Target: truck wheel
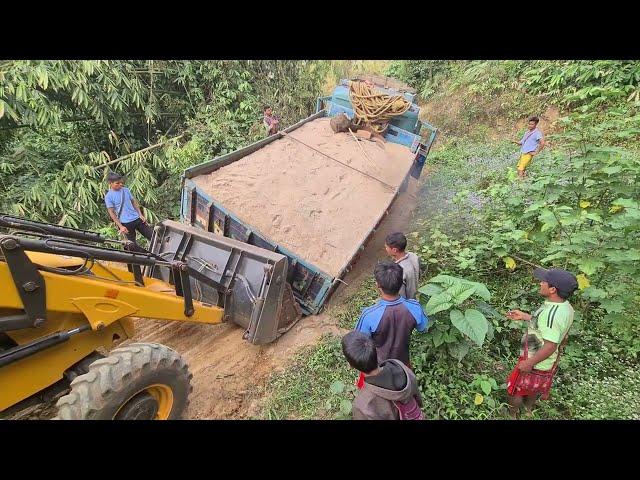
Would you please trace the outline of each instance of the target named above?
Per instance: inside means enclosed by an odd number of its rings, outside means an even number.
[[[102,420],[163,420],[180,418],[188,403],[188,397],[193,388],[190,383],[192,376],[185,362],[177,352],[163,345],[154,343],[135,343],[112,350],[107,357],[97,360],[90,365],[88,373],[76,377],[71,383],[71,392],[57,401],[58,415],[55,419]]]

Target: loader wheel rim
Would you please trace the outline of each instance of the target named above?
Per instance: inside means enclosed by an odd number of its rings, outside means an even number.
[[[136,419],[159,420],[167,420],[171,413],[173,407],[174,399],[173,391],[168,385],[160,384],[155,384],[146,387],[132,395],[120,408],[113,419]],[[131,406],[133,403],[137,404],[132,410]]]

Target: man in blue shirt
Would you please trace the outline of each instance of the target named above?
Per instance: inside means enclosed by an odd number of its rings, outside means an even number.
[[[124,185],[124,180],[122,176],[112,172],[107,178],[110,188],[105,197],[105,202],[109,215],[116,225],[120,233],[124,234],[127,240],[131,242],[130,249],[136,251],[144,251],[136,242],[136,231],[140,232],[144,237],[150,240],[153,232],[152,226],[148,225],[139,204],[128,189]]]
[[[525,170],[534,156],[538,154],[545,147],[545,142],[543,134],[537,127],[540,118],[533,116],[529,118],[528,125],[528,129],[525,133],[520,141],[514,141],[512,142],[521,145],[520,153],[521,153],[517,168],[519,177],[524,178],[525,174]]]
[[[398,294],[403,284],[403,268],[395,262],[386,261],[380,263],[375,267],[374,274],[377,286],[382,298],[374,305],[363,310],[355,329],[371,336],[376,346],[379,364],[388,359],[398,359],[410,368],[409,349],[409,342],[413,328],[423,333],[426,329],[429,321],[418,301],[413,299],[406,299]]]

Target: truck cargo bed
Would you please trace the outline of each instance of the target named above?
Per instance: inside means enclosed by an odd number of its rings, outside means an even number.
[[[406,159],[400,155],[400,160],[393,162],[393,168],[380,168],[380,159],[375,158],[377,146],[371,142],[363,142],[359,145],[347,134],[326,134],[315,126],[321,123],[309,124],[327,115],[324,110],[284,130],[293,137],[305,138],[305,143],[297,151],[294,147],[300,140],[272,136],[240,150],[188,169],[183,179],[182,208],[181,216],[184,222],[206,230],[285,255],[289,261],[287,277],[295,298],[306,313],[318,313],[341,277],[348,271],[406,183],[414,157],[406,146],[395,145],[387,146],[391,151],[406,150]],[[270,199],[260,200],[251,196],[257,193],[242,190],[250,183],[237,178],[237,173],[251,168],[259,170],[263,164],[255,164],[252,159],[258,156],[276,161],[266,153],[281,155],[286,141],[286,154],[293,155],[296,163],[285,164],[290,168],[320,170],[329,189],[335,187],[334,171],[339,173],[339,181],[345,180],[350,187],[342,190],[347,198],[342,209],[323,213],[318,225],[313,219],[300,223],[300,212],[288,210],[290,216],[297,216],[293,225],[306,231],[296,232],[300,238],[328,242],[331,236],[329,230],[337,223],[349,224],[362,215],[363,220],[352,228],[353,233],[349,239],[336,229],[340,245],[331,245],[343,251],[332,251],[312,248],[304,255],[300,253],[315,245],[298,244],[291,247],[286,235],[278,231],[267,232],[270,219],[248,215],[244,202],[267,215],[269,209],[261,204]],[[291,190],[291,200],[306,198],[304,188],[317,186],[318,177],[309,172],[307,178],[297,178],[290,170],[282,172]],[[338,158],[346,149],[331,142],[351,142],[350,149],[364,147],[368,153]],[[261,187],[259,193],[273,196],[283,193],[279,190],[270,192]],[[306,145],[330,153],[326,159]],[[317,135],[304,137],[302,133],[316,128]],[[370,173],[373,179],[355,172],[353,168]],[[326,255],[337,254],[333,263],[328,263]],[[348,162],[352,169],[337,164],[332,161]],[[229,177],[227,184],[218,180],[225,174]],[[239,188],[237,197],[229,185]],[[254,175],[252,181],[266,181]],[[237,162],[231,169],[220,170]],[[212,182],[207,176],[214,178],[218,183]],[[259,229],[256,224],[267,225]]]

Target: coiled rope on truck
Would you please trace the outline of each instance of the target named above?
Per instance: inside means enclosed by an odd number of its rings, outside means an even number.
[[[411,107],[411,103],[399,95],[395,96],[388,95],[381,93],[375,91],[373,87],[362,81],[349,81],[349,92],[351,103],[354,109],[354,113],[355,125],[362,126],[366,125],[370,127],[377,133],[381,134],[387,129],[389,121],[394,117],[404,114]]]

